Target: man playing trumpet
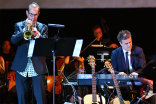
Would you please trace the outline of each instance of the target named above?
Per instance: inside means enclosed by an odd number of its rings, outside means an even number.
[[[16,45],[18,45],[18,48],[12,65],[11,69],[15,71],[16,71],[16,87],[18,98],[18,103],[21,104],[28,104],[30,103],[28,99],[29,93],[28,95],[29,89],[29,79],[32,79],[32,83],[35,99],[36,97],[37,104],[46,104],[46,96],[45,87],[44,80],[45,82],[45,77],[44,75],[48,72],[45,61],[45,57],[27,57],[28,53],[29,39],[25,39],[23,38],[23,34],[27,29],[30,25],[33,26],[32,30],[30,29],[28,33],[33,32],[33,38],[31,39],[42,38],[48,38],[48,28],[46,25],[36,21],[38,17],[40,12],[40,8],[38,4],[34,2],[33,2],[28,6],[28,10],[26,10],[27,19],[25,21],[19,22],[15,24],[15,31],[11,38],[11,42]]]

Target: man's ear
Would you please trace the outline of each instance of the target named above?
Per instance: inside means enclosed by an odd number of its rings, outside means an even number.
[[[28,18],[28,13],[29,15],[28,11],[29,10],[26,10],[26,14]]]
[[[122,47],[121,43],[122,44],[123,43],[119,42]]]

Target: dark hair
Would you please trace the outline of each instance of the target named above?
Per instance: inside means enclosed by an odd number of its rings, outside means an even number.
[[[95,32],[93,31],[99,28],[102,30],[101,26],[97,25],[95,25],[92,29],[93,33]]]
[[[120,31],[117,37],[118,41],[121,42],[123,41],[121,40],[125,40],[131,37],[131,33],[127,30],[123,30],[121,31]]]
[[[30,6],[31,7],[35,7],[39,9],[39,13],[40,11],[40,6],[35,2],[31,2],[33,3],[29,4],[28,9],[28,13],[29,11]]]

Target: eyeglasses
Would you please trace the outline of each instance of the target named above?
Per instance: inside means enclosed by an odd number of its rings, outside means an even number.
[[[35,14],[29,13],[29,14],[32,18],[33,16],[37,17],[38,15],[39,14]]]

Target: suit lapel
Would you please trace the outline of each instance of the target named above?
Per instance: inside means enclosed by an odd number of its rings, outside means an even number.
[[[131,56],[131,64],[133,65],[135,53],[134,48],[132,45]]]
[[[39,24],[36,20],[36,27],[39,32],[40,30],[39,31],[40,27],[39,29]]]
[[[23,21],[22,25],[22,29],[25,28],[25,22],[27,21]]]

